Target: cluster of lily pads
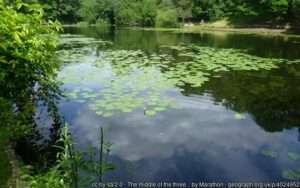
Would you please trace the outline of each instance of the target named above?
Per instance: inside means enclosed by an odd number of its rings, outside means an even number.
[[[105,66],[105,68],[94,67],[93,66],[81,68],[68,66],[62,71],[58,77],[62,81],[66,84],[71,84],[73,89],[68,89],[65,95],[70,99],[78,101],[76,102],[88,103],[91,110],[95,111],[98,116],[108,117],[118,112],[127,113],[139,108],[143,110],[145,115],[152,116],[159,112],[160,112],[172,107],[177,107],[174,100],[164,95],[164,92],[173,86],[168,80],[164,78],[160,72],[153,68],[149,67],[148,69],[142,70],[136,68],[131,70],[131,72],[125,75],[123,74],[119,75],[114,73],[104,77],[100,70],[109,70],[109,66]],[[87,86],[92,84],[96,87],[92,90]],[[157,75],[154,78],[153,75]]]
[[[174,83],[175,86],[181,86],[188,84],[192,87],[200,87],[212,77],[219,77],[219,72],[238,71],[249,71],[270,70],[278,68],[283,63],[299,63],[299,60],[293,61],[282,59],[266,58],[250,55],[243,51],[235,49],[221,49],[191,45],[186,46],[182,45],[180,46],[162,46],[161,49],[167,49],[171,50],[171,53],[159,54],[154,53],[152,54],[147,54],[140,50],[132,51],[134,50],[107,50],[104,56],[96,62],[100,65],[108,62],[112,64],[116,73],[125,74],[133,68],[131,67],[137,67],[141,69],[144,69],[148,67],[153,66],[161,70],[165,78]]]
[[[100,40],[102,39],[97,39],[90,37],[86,37],[82,35],[66,34],[61,34],[59,40],[60,46],[67,47],[78,47],[96,45],[102,44],[105,45],[112,45],[113,43],[108,41]]]
[[[66,84],[76,84],[75,89],[68,90],[67,96],[80,102],[88,102],[91,110],[95,111],[97,115],[107,117],[112,115],[117,112],[130,112],[138,108],[143,109],[145,114],[152,116],[171,107],[175,107],[175,101],[165,93],[168,91],[175,89],[183,90],[183,86],[196,87],[200,87],[212,77],[219,77],[221,72],[232,71],[248,71],[269,70],[274,69],[279,67],[281,63],[294,63],[300,61],[291,61],[280,59],[264,58],[250,55],[243,51],[234,49],[221,49],[191,45],[167,46],[161,46],[156,53],[149,53],[139,50],[122,50],[110,49],[106,47],[100,51],[95,50],[99,44],[109,44],[109,42],[99,41],[89,38],[81,38],[77,36],[63,36],[64,49],[59,52],[64,60],[69,62],[91,63],[90,67],[77,68],[66,67],[61,72],[58,78]],[[98,89],[89,90],[85,88],[87,83],[99,86]],[[235,119],[243,119],[243,115],[237,114]],[[65,49],[67,45],[71,45],[70,49]],[[96,51],[99,53],[90,55]],[[93,61],[90,60],[92,56]]]
[[[98,48],[108,46],[112,44],[111,42],[101,40],[88,37],[86,37],[79,35],[62,34],[61,36],[60,34],[59,42],[60,50],[57,51],[58,57],[65,63],[83,62],[87,60],[89,57],[88,55],[93,54]]]
[[[296,180],[300,180],[300,167],[299,167],[295,169],[282,170],[282,177],[286,179],[298,181]],[[260,153],[266,157],[275,158],[279,157],[278,156],[278,152],[274,151],[270,149],[263,149]],[[299,153],[289,152],[287,154],[288,159],[293,162],[296,162],[300,164],[300,155]]]
[[[210,74],[206,72],[190,69],[189,64],[192,64],[192,62],[177,62],[174,57],[169,54],[157,54],[155,53],[151,54],[147,54],[140,50],[135,51],[131,50],[108,50],[103,57],[96,62],[98,66],[104,65],[106,63],[110,63],[112,66],[115,73],[120,74],[127,74],[133,69],[137,68],[143,71],[149,69],[154,68],[160,71],[164,79],[164,86],[166,82],[173,87],[189,84],[193,87],[199,87],[205,82],[209,80],[208,77]],[[155,73],[148,78],[152,80],[155,76]]]
[[[287,64],[296,63],[300,63],[300,60],[292,60],[269,58],[265,58],[252,55],[248,54],[246,51],[235,49],[227,49],[207,47],[200,46],[194,45],[190,45],[186,46],[182,45],[181,47],[167,46],[163,46],[163,48],[168,48],[172,50],[177,52],[178,57],[189,60],[189,66],[193,69],[203,71],[209,71],[215,73],[227,71],[248,71],[271,70],[277,68],[283,63],[289,63]]]

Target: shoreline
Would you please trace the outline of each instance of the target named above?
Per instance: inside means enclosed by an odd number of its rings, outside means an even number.
[[[268,36],[280,36],[295,37],[300,38],[300,33],[296,33],[291,31],[292,30],[284,29],[276,29],[265,27],[229,27],[231,26],[225,27],[218,27],[210,26],[207,24],[202,24],[204,25],[187,26],[179,28],[159,28],[153,27],[127,26],[123,26],[119,27],[115,26],[111,26],[111,27],[120,28],[139,30],[150,31],[163,31],[179,33],[192,33],[194,34],[206,32],[224,32],[228,33],[245,34],[254,34]],[[74,24],[61,25],[64,27],[98,27],[95,25],[81,26]]]
[[[206,32],[224,32],[228,33],[245,34],[252,34],[268,36],[280,36],[295,37],[300,38],[300,32],[299,34],[295,33],[290,33],[289,30],[285,29],[280,29],[260,28],[251,28],[247,27],[243,28],[227,27],[217,27],[197,26],[188,26],[190,27],[174,28],[153,28],[133,27],[127,27],[125,28],[131,29],[135,29],[149,31],[166,31],[180,33],[194,33],[194,34]]]

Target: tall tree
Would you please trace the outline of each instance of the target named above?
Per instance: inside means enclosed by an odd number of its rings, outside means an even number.
[[[179,16],[182,21],[183,25],[184,24],[187,17],[192,17],[193,0],[173,0],[174,5],[175,5]]]
[[[78,12],[79,16],[85,21],[91,24],[91,23],[95,23],[100,14],[99,7],[100,4],[98,3],[101,1],[97,0],[80,0],[80,8]]]

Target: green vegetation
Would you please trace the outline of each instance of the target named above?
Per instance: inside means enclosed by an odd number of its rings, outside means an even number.
[[[0,165],[0,185],[5,187],[8,182],[7,182],[10,178],[12,171],[11,166],[9,162],[9,157],[6,151],[7,148],[6,148],[8,141],[9,135],[8,131],[3,128],[0,128]]]
[[[300,0],[257,0],[253,1],[247,0],[163,0],[138,0],[134,1],[130,0],[74,0],[70,1],[52,0],[39,0],[39,2],[45,6],[47,14],[50,18],[55,18],[66,23],[71,23],[83,21],[94,25],[99,19],[111,24],[133,26],[146,26],[175,27],[179,25],[177,23],[210,21],[223,20],[224,18],[229,19],[231,23],[244,25],[247,24],[255,24],[270,25],[274,26],[279,24],[283,26],[286,24],[297,25],[300,20]]]
[[[300,169],[295,169],[297,170],[287,170],[283,171],[282,176],[287,179],[290,180],[296,181],[300,180]]]
[[[1,42],[0,47],[0,84],[1,88],[0,95],[0,104],[6,106],[5,111],[1,113],[5,122],[1,126],[6,126],[10,125],[14,129],[21,128],[20,134],[26,132],[32,123],[32,113],[34,112],[35,104],[38,100],[42,100],[47,103],[57,90],[56,84],[53,80],[59,63],[53,59],[56,48],[56,31],[60,29],[59,23],[53,22],[47,22],[43,20],[42,9],[36,4],[30,5],[22,3],[17,3],[12,6],[8,6],[2,1],[0,1],[0,38]]]
[[[159,27],[168,27],[172,28],[174,27],[178,27],[178,24],[177,13],[175,9],[164,9],[166,10],[162,10],[158,11],[156,19],[156,26]]]
[[[11,172],[9,165],[7,156],[5,152],[6,146],[20,140],[25,140],[29,136],[34,134],[34,129],[36,125],[35,119],[35,115],[37,104],[44,104],[48,106],[49,113],[53,112],[58,90],[58,86],[54,79],[59,62],[54,59],[56,48],[57,31],[61,30],[58,22],[45,21],[43,17],[43,11],[39,4],[26,4],[21,1],[8,4],[0,0],[0,88],[1,86],[0,95],[0,128],[1,132],[0,139],[0,144],[1,168],[0,177],[1,186],[5,184],[4,180],[7,180]]]
[[[299,181],[300,179],[300,172],[299,163],[300,157],[299,153],[288,152],[287,155],[287,156],[290,161],[291,162],[295,164],[293,165],[297,167],[296,168],[291,170],[291,169],[286,170],[286,169],[282,171],[282,177],[288,180]],[[275,159],[279,157],[279,153],[270,149],[263,149],[260,153],[264,156],[273,159]],[[285,156],[286,158],[286,155]]]
[[[65,23],[73,23],[77,22],[82,26],[93,24],[102,27],[106,27],[110,25],[125,26],[162,27],[178,27],[188,22],[195,22],[219,20],[225,18],[234,23],[290,24],[294,25],[299,23],[300,4],[299,0],[261,0],[257,2],[232,0],[223,1],[171,0],[76,0],[69,1],[49,0],[30,1],[8,1],[0,0],[0,120],[0,184],[4,186],[11,175],[10,165],[5,146],[20,140],[30,140],[36,131],[38,106],[46,106],[48,113],[54,117],[58,114],[56,104],[61,94],[58,82],[75,86],[65,91],[66,98],[85,104],[99,116],[107,118],[118,113],[129,113],[139,109],[146,116],[154,116],[171,108],[177,108],[179,104],[167,93],[173,90],[183,91],[182,87],[200,88],[211,79],[219,77],[222,73],[231,71],[240,72],[267,71],[275,69],[287,64],[299,63],[299,60],[278,59],[258,57],[241,50],[206,47],[194,45],[159,46],[155,52],[147,52],[140,50],[118,50],[110,48],[111,43],[86,37],[62,35],[58,53],[58,33],[61,29],[60,23],[56,21],[49,21],[45,19],[57,19]],[[104,173],[113,169],[113,165],[106,161],[105,156],[109,155],[111,143],[104,141],[103,128],[99,132],[99,148],[90,148],[89,152],[80,152],[76,150],[69,130],[66,126],[62,131],[59,142],[60,146],[55,146],[59,151],[54,165],[45,164],[45,168],[39,169],[28,167],[23,178],[33,188],[45,187],[64,188],[72,187],[76,188],[88,184],[92,181],[104,181]],[[79,62],[88,66],[84,69],[70,66],[62,70],[57,77],[57,71],[62,63],[74,63]],[[97,58],[91,59],[87,56],[91,48],[99,49],[103,47],[107,48]],[[283,176],[289,179],[299,179],[299,170],[288,170],[283,172]],[[261,154],[268,157],[277,158],[277,153],[270,150],[263,150]],[[297,153],[288,153],[288,158],[292,161],[299,161],[300,157]],[[242,120],[246,117],[241,113],[236,113],[233,117],[237,120]],[[98,73],[108,67],[110,71],[109,77]],[[78,172],[83,172],[91,175],[89,179],[82,179]],[[59,118],[53,118],[54,123],[58,124],[52,131],[59,130],[59,122]],[[90,88],[90,83],[100,87]],[[53,143],[49,142],[47,146],[51,147]]]
[[[265,149],[261,151],[261,154],[267,157],[274,158],[276,158],[278,155],[278,153],[270,149]]]
[[[61,130],[60,138],[57,144],[60,144],[54,146],[61,150],[57,154],[57,162],[55,166],[45,172],[41,171],[35,174],[31,166],[27,166],[23,168],[23,172],[22,179],[26,182],[33,188],[70,188],[89,187],[93,183],[97,181],[103,182],[105,173],[114,169],[114,166],[108,162],[107,157],[110,152],[112,144],[104,139],[104,129],[100,127],[99,136],[99,148],[90,147],[87,152],[77,151],[75,148],[75,144],[70,133],[68,125],[65,125]],[[81,177],[80,173],[84,172],[90,174],[89,178]]]
[[[293,60],[265,58],[250,55],[245,51],[234,49],[222,49],[193,45],[161,46],[158,53],[146,53],[140,50],[121,50],[111,49],[108,45],[102,55],[97,59],[88,59],[88,55],[83,53],[86,51],[87,44],[80,48],[80,44],[85,44],[86,38],[79,36],[63,36],[61,40],[67,45],[77,45],[77,47],[70,51],[66,56],[65,50],[62,49],[59,53],[66,62],[80,62],[79,67],[75,65],[62,70],[58,76],[58,80],[66,84],[71,84],[73,87],[66,90],[65,93],[68,99],[73,100],[88,105],[89,109],[95,112],[98,116],[105,117],[110,117],[116,114],[123,113],[129,113],[137,109],[143,112],[147,116],[154,116],[169,109],[181,107],[173,98],[165,94],[174,88],[179,89],[182,87],[187,86],[194,88],[201,88],[201,86],[213,78],[221,76],[224,72],[235,71],[256,71],[277,69],[284,64],[298,63],[300,60]],[[109,44],[108,42],[89,39],[89,45],[105,45]],[[234,115],[235,119],[240,120],[245,119],[244,115],[238,113]],[[109,71],[111,75],[104,75],[98,73]],[[101,88],[95,87],[91,88],[90,84],[97,86],[101,86]]]

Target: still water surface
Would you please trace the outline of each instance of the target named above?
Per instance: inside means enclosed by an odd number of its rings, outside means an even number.
[[[226,61],[232,49],[240,50],[251,58],[268,58],[267,61],[281,59],[285,62],[300,59],[300,38],[273,37],[224,33],[181,34],[169,32],[160,32],[122,29],[116,30],[101,30],[93,28],[66,28],[62,39],[65,43],[60,52],[64,58],[65,64],[58,77],[64,81],[62,88],[72,97],[62,100],[59,106],[60,111],[70,125],[75,141],[82,150],[98,144],[98,131],[100,126],[105,127],[105,138],[113,143],[109,159],[117,168],[106,176],[107,181],[159,182],[161,181],[174,182],[220,181],[224,182],[241,181],[245,182],[258,181],[275,181],[291,179],[296,174],[287,173],[300,168],[300,63],[281,63],[277,68],[250,70],[246,68],[235,68],[225,71],[216,71],[206,70],[204,74],[193,59],[207,47],[208,51],[219,49],[224,51],[211,52],[211,61],[220,56]],[[190,60],[182,59],[177,55],[186,49],[179,47],[191,45],[202,48],[199,52],[192,54]],[[122,55],[130,52],[132,57],[124,63]],[[185,61],[189,61],[189,68],[183,66]],[[187,70],[195,78],[185,74]],[[148,62],[141,65],[135,65],[141,62]],[[169,45],[173,50],[166,49]],[[154,109],[148,109],[150,105]]]

